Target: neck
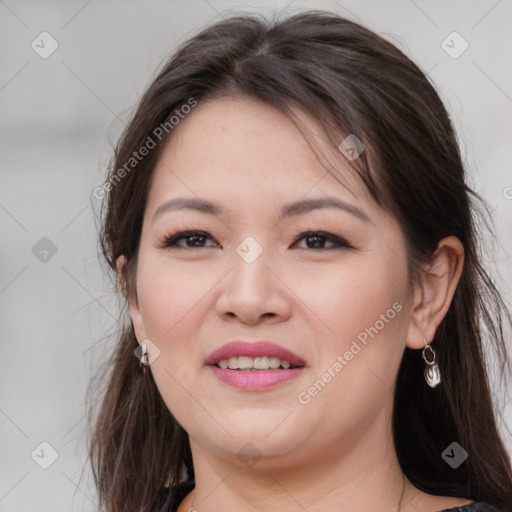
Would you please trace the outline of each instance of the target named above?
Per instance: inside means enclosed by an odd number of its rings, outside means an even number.
[[[244,467],[236,457],[221,459],[212,455],[191,439],[196,487],[184,502],[179,510],[187,510],[191,507],[201,512],[216,512],[222,510],[292,510],[314,512],[329,510],[348,510],[352,512],[384,512],[405,511],[419,492],[403,475],[394,449],[391,435],[387,427],[391,418],[385,414],[366,431],[358,433],[359,442],[355,442],[354,436],[350,436],[350,442],[340,439],[335,448],[330,446],[313,458],[309,457],[301,464],[295,459],[293,464],[262,458],[251,468]]]

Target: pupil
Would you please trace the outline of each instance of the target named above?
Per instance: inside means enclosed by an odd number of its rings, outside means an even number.
[[[315,247],[323,247],[323,237],[315,235],[313,235],[309,237],[308,238],[309,241],[314,240],[316,241],[309,245],[313,245]]]
[[[192,245],[198,245],[195,243],[199,238],[199,240],[204,239],[204,236],[198,235],[191,235],[193,236],[189,236],[189,241],[193,240]]]

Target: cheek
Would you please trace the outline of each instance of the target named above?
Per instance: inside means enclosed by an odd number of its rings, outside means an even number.
[[[310,383],[314,385],[315,379],[332,382],[321,400],[344,404],[348,410],[358,410],[362,407],[379,408],[393,384],[404,349],[408,322],[407,315],[407,276],[404,256],[395,253],[395,257],[377,258],[369,254],[367,261],[358,260],[358,264],[329,270],[330,279],[310,278],[303,281],[301,294],[306,297],[309,308],[317,313],[322,322],[324,334],[318,354],[319,359]],[[317,289],[312,288],[316,281]]]
[[[153,267],[151,270],[142,272],[139,276],[137,285],[139,309],[146,332],[147,337],[162,340],[166,332],[173,327],[177,318],[184,315],[187,299],[187,292],[183,288],[183,279],[176,275],[171,277],[166,273],[158,272],[158,267]],[[184,291],[178,294],[178,290]]]
[[[137,285],[139,309],[147,336],[160,350],[158,358],[151,364],[151,371],[162,398],[178,421],[185,420],[191,413],[190,395],[187,390],[193,389],[195,380],[202,365],[202,358],[198,356],[198,333],[205,314],[206,303],[205,294],[213,285],[215,281],[211,274],[203,279],[198,278],[198,273],[188,272],[182,268],[178,269],[162,264],[149,263],[141,266]],[[197,410],[193,413],[200,416],[205,411]]]
[[[139,309],[147,337],[157,344],[163,354],[169,361],[172,354],[172,365],[176,366],[187,360],[189,365],[196,361],[189,357],[197,347],[197,334],[203,321],[207,308],[211,308],[208,298],[208,293],[222,277],[222,273],[210,271],[206,272],[196,265],[190,263],[183,265],[173,265],[168,259],[157,257],[141,262],[137,279],[137,288]]]
[[[381,259],[369,254],[367,258],[360,258],[355,264],[332,266],[314,273],[310,272],[306,273],[297,281],[297,295],[305,298],[304,303],[322,322],[325,328],[328,347],[335,349],[342,348],[361,333],[363,338],[366,329],[376,325],[380,335],[384,335],[386,331],[395,330],[402,325],[400,315],[397,311],[404,302],[407,290],[406,274],[399,265],[391,264],[392,259]]]

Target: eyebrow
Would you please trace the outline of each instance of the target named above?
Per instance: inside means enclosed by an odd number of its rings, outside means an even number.
[[[284,204],[281,209],[281,220],[287,217],[301,215],[317,209],[328,208],[335,208],[343,210],[364,221],[370,222],[368,215],[360,209],[337,198],[329,197],[300,200],[296,202]],[[161,215],[170,211],[191,210],[215,216],[220,216],[226,211],[220,204],[209,201],[196,198],[191,198],[179,197],[167,201],[161,204],[157,209],[153,217],[153,221]]]

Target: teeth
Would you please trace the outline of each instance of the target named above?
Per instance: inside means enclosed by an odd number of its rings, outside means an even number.
[[[269,358],[265,356],[266,357],[255,357],[253,361],[253,368],[261,370],[265,370],[270,368],[269,362]]]
[[[279,368],[281,364],[281,360],[279,358],[275,357],[270,357],[269,360],[269,364],[270,368],[275,369]]]
[[[291,363],[287,360],[283,360],[277,357],[271,357],[265,356],[253,357],[240,356],[238,357],[232,357],[228,359],[222,359],[216,365],[223,369],[240,370],[252,370],[250,371],[259,370],[266,370],[270,369],[274,370],[279,369],[288,369],[292,367]]]
[[[253,358],[247,357],[239,357],[238,360],[238,369],[243,370],[251,369],[253,366]]]

